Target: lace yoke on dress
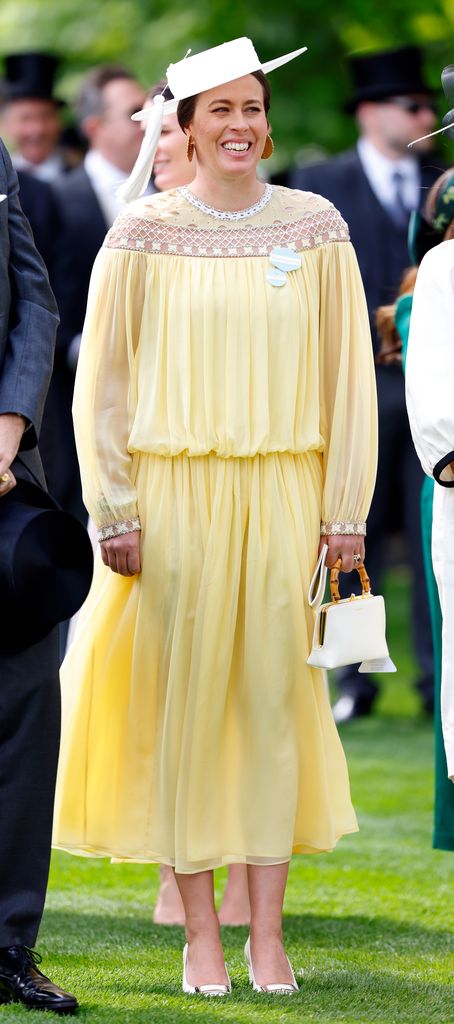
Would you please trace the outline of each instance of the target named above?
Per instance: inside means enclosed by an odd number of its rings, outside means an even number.
[[[258,213],[245,220],[219,220],[195,208],[176,189],[140,200],[119,216],[106,237],[105,247],[157,254],[197,257],[230,257],[267,256],[273,248],[280,247],[298,251],[310,250],[331,242],[349,241],[348,226],[335,208],[320,196],[275,186],[271,202]]]

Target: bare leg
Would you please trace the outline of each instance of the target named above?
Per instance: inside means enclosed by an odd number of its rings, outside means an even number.
[[[190,985],[197,986],[215,984],[225,985],[227,981],[218,919],[215,908],[214,897],[213,871],[206,871],[190,874],[175,874],[185,910],[186,924],[186,936],[188,944],[187,979]]]
[[[185,925],[185,917],[184,908],[179,889],[175,879],[173,868],[167,865],[160,865],[160,887],[157,901],[153,916],[153,923],[163,925]]]
[[[283,944],[282,925],[282,911],[289,863],[279,865],[259,866],[248,865],[249,894],[251,907],[251,921],[250,936],[251,956],[256,981],[260,986],[274,983],[291,984],[292,979]]]
[[[250,909],[247,866],[242,864],[231,864],[228,869],[228,878],[221,906],[218,915],[220,924],[232,926],[248,925],[250,921]]]

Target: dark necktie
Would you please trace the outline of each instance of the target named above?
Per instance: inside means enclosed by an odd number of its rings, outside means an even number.
[[[394,188],[394,197],[393,201],[388,208],[396,227],[403,228],[407,227],[410,215],[410,211],[407,207],[404,200],[404,177],[399,171],[395,171],[392,176],[392,180]]]

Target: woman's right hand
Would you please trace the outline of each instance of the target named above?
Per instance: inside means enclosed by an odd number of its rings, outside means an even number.
[[[365,540],[363,536],[341,535],[321,536],[319,547],[319,555],[323,546],[327,544],[328,550],[326,556],[325,563],[328,569],[332,568],[337,560],[341,557],[342,563],[341,572],[350,573],[356,567],[355,555],[359,555],[362,564],[364,562],[365,554]]]
[[[100,542],[101,555],[104,564],[114,572],[129,577],[141,572],[140,542],[141,538],[141,530],[128,533]]]

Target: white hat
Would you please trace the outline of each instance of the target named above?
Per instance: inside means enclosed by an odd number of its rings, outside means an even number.
[[[145,190],[148,184],[159,139],[161,133],[163,115],[175,112],[180,101],[259,70],[266,74],[292,60],[306,51],[308,47],[303,47],[275,59],[262,64],[250,39],[242,37],[209,49],[169,65],[166,73],[168,86],[173,95],[173,99],[165,101],[162,95],[155,96],[152,105],[132,115],[133,120],[147,120],[146,131],[136,163],[127,181],[116,191],[119,198],[130,201],[139,197]]]

